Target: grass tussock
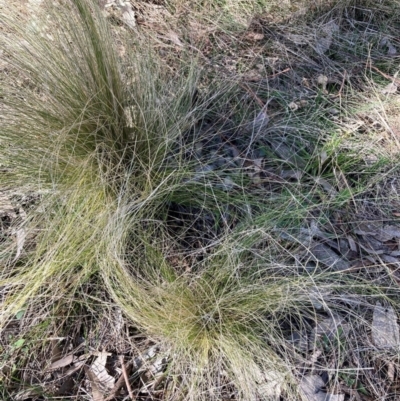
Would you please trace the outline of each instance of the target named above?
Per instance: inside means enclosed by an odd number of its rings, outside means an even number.
[[[358,17],[356,6],[341,2],[314,24],[315,33],[335,21],[335,30],[325,31],[330,43],[315,62],[316,45],[304,45],[290,60],[300,65],[298,71],[285,58],[295,50],[279,24],[266,28],[260,15],[258,28],[274,42],[267,50],[276,52],[290,74],[251,84],[235,78],[230,84],[203,75],[202,58],[181,50],[178,70],[164,68],[161,60],[140,40],[128,42],[134,56],[116,55],[115,34],[94,1],[76,0],[51,6],[35,21],[6,7],[0,11],[5,22],[0,35],[4,74],[0,79],[0,140],[1,190],[9,201],[19,193],[35,194],[26,211],[7,223],[0,245],[0,324],[4,331],[23,318],[19,334],[23,341],[2,340],[15,355],[22,355],[27,338],[35,356],[49,348],[45,343],[73,321],[75,311],[113,308],[122,311],[125,326],[137,334],[157,345],[161,369],[155,389],[162,392],[163,399],[218,400],[230,397],[240,400],[296,400],[305,396],[302,377],[326,372],[329,394],[341,393],[340,384],[354,379],[348,372],[357,371],[357,386],[372,395],[371,377],[362,369],[381,351],[371,346],[366,354],[363,343],[371,331],[371,316],[378,301],[397,308],[400,294],[390,259],[382,256],[371,271],[355,261],[354,246],[345,248],[344,239],[355,238],[366,249],[357,219],[370,212],[384,216],[383,201],[395,206],[400,194],[393,186],[389,196],[381,183],[394,175],[399,149],[390,142],[391,130],[354,128],[354,118],[363,118],[367,108],[359,109],[357,102],[361,97],[382,121],[389,121],[396,104],[377,90],[374,96],[359,93],[360,88],[376,87],[369,70],[362,70],[355,80],[335,80],[345,57],[366,57],[365,25],[352,30],[357,39],[336,33]],[[209,9],[254,13],[253,2],[222,2],[197,5]],[[7,353],[2,368],[2,386],[10,386],[14,373],[4,368],[12,357]],[[328,76],[322,87],[310,65]],[[368,56],[379,60],[382,50],[377,43]],[[296,74],[308,72],[306,85],[300,88]],[[388,75],[394,65],[384,59],[376,72],[386,66]],[[304,40],[306,26],[298,26],[297,39]],[[394,243],[384,240],[385,252],[393,251]],[[377,16],[367,27],[377,26],[383,21]],[[262,99],[271,100],[269,108],[261,107]],[[352,59],[355,72],[361,62]],[[315,5],[313,12],[318,13],[322,5]],[[260,11],[268,5],[259,2]],[[353,39],[358,46],[347,46]],[[85,333],[92,340],[97,334]],[[361,249],[357,257],[365,260]]]
[[[34,270],[38,274],[30,279],[29,290],[10,291],[10,311],[4,317],[9,317],[35,296],[44,285],[51,292],[52,283],[62,282],[61,289],[70,287],[95,273],[104,232],[109,218],[118,207],[119,199],[128,193],[137,199],[137,208],[141,209],[154,199],[163,199],[159,194],[165,185],[173,186],[177,172],[173,167],[180,160],[172,160],[170,169],[165,163],[170,148],[188,118],[188,110],[178,108],[187,102],[195,78],[189,77],[187,86],[180,86],[170,108],[162,94],[169,91],[168,87],[159,88],[155,70],[150,81],[144,70],[136,70],[135,98],[122,83],[122,73],[113,50],[111,35],[99,11],[83,1],[52,12],[51,27],[61,27],[61,21],[69,21],[64,31],[43,26],[39,32],[26,27],[20,17],[9,14],[5,34],[2,38],[9,70],[26,84],[17,87],[12,79],[2,82],[3,107],[2,126],[2,164],[6,167],[1,181],[4,189],[12,190],[18,188],[39,191],[43,198],[42,204],[24,223],[27,235],[36,237],[34,248],[23,263],[13,264],[3,271],[4,284],[29,285],[22,277]],[[5,248],[2,255],[12,257],[13,251]],[[69,277],[77,270],[77,278]],[[157,209],[156,201],[152,213]]]

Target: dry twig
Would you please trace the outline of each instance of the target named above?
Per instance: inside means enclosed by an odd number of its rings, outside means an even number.
[[[104,401],[109,401],[113,400],[116,396],[118,392],[123,385],[125,383],[129,392],[130,386],[128,389],[128,383],[126,377],[128,377],[130,373],[132,368],[132,364],[130,363],[124,365],[123,360],[123,356],[120,356],[121,366],[122,372],[115,385],[108,397]],[[129,393],[129,396],[133,399],[131,393]]]
[[[400,80],[395,77],[391,77],[391,76],[381,71],[376,67],[372,65],[370,61],[367,63],[367,67],[368,67],[379,73],[381,75],[387,79],[390,80],[397,85],[400,85]]]
[[[123,378],[124,378],[128,393],[131,400],[135,400],[135,398],[133,394],[131,386],[130,386],[128,374],[126,367],[124,363],[124,358],[121,354],[120,357],[119,357],[121,365],[122,373]]]

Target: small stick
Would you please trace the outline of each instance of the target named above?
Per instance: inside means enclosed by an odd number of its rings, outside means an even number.
[[[128,392],[129,396],[131,400],[135,400],[135,398],[133,394],[131,386],[130,386],[128,374],[124,363],[124,359],[123,355],[120,355],[119,357],[121,365],[122,370],[122,374],[124,378],[125,382]]]
[[[266,77],[268,78],[266,79],[271,79],[276,77],[277,76],[285,73],[291,70],[291,68],[289,67],[281,71],[276,73]]]
[[[243,84],[239,82],[239,86],[250,94],[253,98],[259,105],[262,109],[265,105],[264,103],[255,93],[247,84]]]
[[[239,82],[239,86],[243,89],[247,91],[259,105],[263,109],[266,105],[246,83],[243,83],[245,84]],[[276,77],[291,70],[292,69],[288,67],[288,68],[276,73],[266,77],[268,78],[266,79],[271,79]],[[269,102],[268,100],[267,105]]]
[[[340,88],[338,93],[339,97],[341,96],[343,88],[344,88],[345,81],[347,76],[347,71],[345,70],[343,74],[343,77]]]
[[[125,378],[123,373],[122,373],[115,384],[110,394],[104,401],[109,401],[113,400],[116,396],[116,395],[119,390],[123,385],[125,382]],[[122,364],[120,365],[124,366],[126,374],[129,375],[132,368],[132,365],[130,364],[126,367]]]
[[[123,374],[121,374],[114,386],[110,394],[104,401],[109,401],[113,400],[116,396],[116,395],[119,390],[123,385],[125,380]]]
[[[390,80],[398,85],[400,85],[400,80],[395,77],[392,77],[385,73],[381,71],[376,67],[371,64],[371,62],[369,62],[369,67],[377,72],[389,80]]]

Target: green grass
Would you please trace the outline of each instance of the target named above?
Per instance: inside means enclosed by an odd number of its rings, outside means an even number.
[[[23,365],[41,358],[49,349],[46,338],[67,332],[83,310],[91,310],[88,326],[100,324],[100,314],[110,306],[122,309],[126,325],[158,345],[165,360],[164,399],[219,400],[232,391],[237,399],[299,399],[298,386],[310,356],[293,346],[288,339],[294,333],[300,333],[332,315],[341,315],[351,328],[333,338],[321,337],[312,347],[323,349],[327,365],[335,359],[333,370],[346,381],[345,369],[357,337],[355,327],[370,328],[369,317],[377,299],[399,306],[398,286],[382,275],[356,270],[341,272],[322,267],[318,261],[310,268],[307,241],[303,235],[318,226],[334,240],[339,237],[337,215],[348,220],[340,228],[351,233],[352,223],[377,191],[375,209],[384,209],[385,195],[382,182],[395,176],[398,149],[377,141],[375,131],[348,127],[367,109],[356,104],[362,99],[378,114],[387,110],[374,86],[362,73],[358,79],[368,85],[362,95],[349,84],[338,108],[345,118],[334,120],[328,110],[339,105],[334,97],[317,87],[307,92],[308,106],[296,112],[288,106],[302,89],[295,85],[289,94],[284,88],[290,81],[274,89],[261,85],[253,90],[261,100],[274,95],[270,124],[260,133],[251,125],[260,107],[244,88],[217,75],[212,81],[193,54],[182,50],[177,70],[168,69],[146,41],[126,38],[133,54],[122,60],[115,54],[114,34],[93,1],[76,0],[54,8],[34,28],[9,8],[0,11],[5,22],[0,41],[8,72],[0,80],[0,163],[2,170],[0,186],[5,195],[30,192],[39,196],[26,213],[13,221],[0,245],[1,328],[9,328],[16,320],[21,322],[17,335],[3,340],[6,358],[1,362],[3,391],[16,391],[18,379],[24,388]],[[262,185],[237,165],[200,173],[210,155],[194,158],[200,139],[195,136],[202,125],[219,120],[231,123],[235,147],[246,149],[248,158],[262,157],[268,173]],[[181,245],[185,237],[170,226],[171,204],[190,214],[181,220],[196,233],[196,245]],[[239,15],[231,2],[200,5]],[[31,351],[10,374],[4,368],[16,361],[22,348]],[[231,131],[221,124],[209,135],[215,140]],[[202,231],[191,221],[196,213],[187,210],[197,210],[205,222]],[[338,63],[323,57],[330,73],[337,74]],[[252,2],[241,2],[234,5],[254,14]],[[170,258],[176,252],[178,262],[187,261],[186,271]],[[23,231],[22,251],[14,237]],[[202,88],[199,102],[193,102],[197,87]],[[362,45],[350,51],[363,54]],[[232,187],[226,188],[227,176]]]

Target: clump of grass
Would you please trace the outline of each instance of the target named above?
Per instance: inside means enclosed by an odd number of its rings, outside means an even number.
[[[305,262],[297,260],[295,245],[285,246],[282,242],[290,236],[301,243],[297,234],[311,222],[328,221],[333,208],[348,207],[367,186],[367,180],[355,178],[334,196],[326,189],[364,164],[340,147],[333,134],[312,144],[319,132],[320,109],[308,114],[307,125],[290,113],[278,125],[266,131],[269,136],[264,144],[270,167],[303,170],[295,180],[285,182],[269,191],[262,187],[245,193],[251,181],[243,171],[235,172],[233,191],[222,187],[218,171],[199,175],[195,160],[185,157],[196,147],[196,138],[191,142],[184,138],[210,103],[206,101],[193,109],[192,102],[198,75],[192,66],[182,68],[180,77],[164,72],[156,59],[142,58],[139,45],[133,48],[139,53],[124,72],[113,48],[112,34],[95,3],[75,0],[58,8],[37,29],[9,11],[0,41],[10,75],[0,81],[1,106],[0,163],[5,167],[0,182],[1,188],[38,191],[42,197],[21,226],[32,243],[16,261],[16,245],[0,244],[2,300],[0,322],[3,327],[22,310],[36,311],[52,305],[52,314],[62,313],[64,299],[73,297],[84,282],[104,287],[137,329],[162,345],[166,366],[165,394],[167,399],[220,399],[231,393],[238,399],[274,399],[284,394],[287,399],[298,399],[295,383],[306,370],[299,367],[309,356],[294,348],[288,339],[293,333],[335,314],[352,317],[360,324],[378,297],[397,305],[399,292],[384,280],[370,285],[368,275],[309,268]],[[179,248],[177,239],[167,230],[168,208],[172,202],[205,209],[216,215],[234,214],[207,250],[201,250],[201,257],[192,259],[186,272],[179,271],[166,257],[168,248]],[[276,144],[281,138],[296,157],[286,157]],[[253,130],[250,135],[254,144],[260,133]],[[324,124],[326,133],[335,125]],[[316,121],[313,132],[308,126]],[[361,310],[354,313],[353,304]]]
[[[208,297],[207,281],[201,277],[192,277],[196,282],[194,294],[186,278],[181,278],[165,260],[161,251],[167,238],[159,228],[165,205],[172,200],[205,207],[218,207],[217,193],[227,199],[225,192],[192,179],[191,165],[182,165],[180,137],[192,122],[191,101],[197,76],[189,68],[179,83],[165,84],[160,67],[135,60],[131,76],[134,82],[131,88],[126,88],[106,23],[94,3],[77,0],[50,13],[51,18],[36,29],[8,10],[5,31],[1,41],[10,74],[18,79],[2,79],[1,86],[3,115],[0,135],[2,151],[1,162],[5,169],[1,184],[7,191],[38,191],[42,197],[19,228],[32,240],[31,248],[25,247],[23,255],[15,261],[16,247],[3,242],[1,252],[3,267],[0,280],[3,289],[2,316],[1,324],[4,328],[21,310],[33,313],[38,310],[47,311],[39,318],[43,320],[64,309],[61,304],[94,276],[100,276],[123,307],[137,326],[147,334],[160,333],[169,345],[176,339],[179,344],[179,366],[191,366],[200,354],[202,366],[221,340],[204,337],[204,329],[197,337],[196,328],[207,324],[208,302],[219,296]],[[245,371],[240,365],[240,356],[235,361],[225,363],[247,387]],[[176,302],[188,304],[189,310],[182,309],[177,319],[171,319]],[[227,336],[224,347],[233,351],[236,342]],[[251,361],[251,341],[244,336],[242,342],[249,348],[247,360]],[[201,307],[191,311],[198,297],[204,297]],[[210,377],[198,387],[205,391],[211,382]],[[232,202],[239,204],[246,200],[238,195]],[[243,295],[238,303],[253,303]],[[115,279],[124,280],[125,284],[117,288]],[[200,393],[189,391],[191,398]],[[238,314],[244,319],[244,310]],[[203,350],[204,340],[209,343]]]
[[[107,240],[103,234],[109,218],[119,206],[119,199],[126,194],[135,199],[138,209],[144,209],[151,203],[149,218],[156,212],[157,204],[162,204],[166,194],[162,189],[173,187],[183,174],[179,169],[179,157],[171,156],[170,151],[181,131],[185,129],[191,117],[189,100],[194,89],[196,76],[184,74],[180,84],[175,81],[173,94],[169,85],[160,85],[161,69],[156,70],[149,59],[144,63],[133,63],[135,84],[133,89],[123,82],[120,66],[113,48],[112,36],[99,10],[91,2],[77,1],[52,11],[49,19],[40,19],[41,25],[30,26],[24,19],[9,10],[5,17],[6,24],[1,39],[9,74],[1,83],[2,105],[1,162],[5,169],[1,183],[3,190],[38,191],[43,195],[39,206],[31,212],[22,227],[28,237],[35,237],[34,246],[20,261],[12,262],[16,250],[3,243],[2,258],[6,266],[2,272],[1,282],[7,289],[3,309],[3,324],[26,303],[33,302],[37,296],[61,298],[65,291],[70,291],[98,271],[97,259],[101,258],[102,246]]]
[[[291,308],[296,311],[310,302],[306,287],[312,286],[312,279],[297,286],[295,280],[282,277],[273,278],[267,266],[254,266],[255,261],[250,258],[245,259],[236,248],[240,243],[232,243],[230,236],[210,258],[202,262],[197,274],[187,274],[176,276],[161,258],[146,259],[145,273],[140,275],[128,259],[103,267],[103,273],[114,298],[133,322],[148,333],[152,333],[152,338],[161,345],[168,364],[168,377],[172,384],[167,386],[168,400],[183,392],[185,399],[221,399],[231,386],[239,399],[273,397],[294,380],[291,373],[287,371],[287,361],[277,351],[280,347],[285,348],[284,339],[279,332],[279,319],[286,317]],[[110,253],[118,253],[114,246],[110,246]],[[155,252],[148,245],[145,253]],[[296,291],[296,297],[289,296],[290,291]]]

